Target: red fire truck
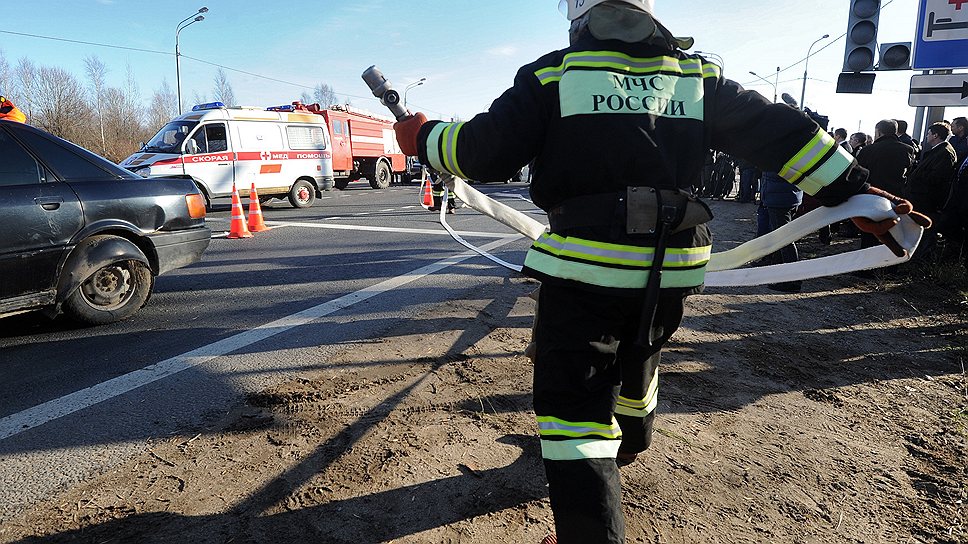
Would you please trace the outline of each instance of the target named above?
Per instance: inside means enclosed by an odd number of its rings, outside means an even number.
[[[335,105],[325,109],[316,104],[305,105],[298,101],[289,106],[283,106],[269,110],[309,112],[323,116],[326,120],[332,143],[332,161],[335,179],[334,184],[337,189],[345,189],[349,183],[365,177],[373,188],[387,188],[391,182],[410,182],[410,175],[407,170],[407,158],[399,148],[392,127],[394,122],[391,118],[353,108],[349,106]]]

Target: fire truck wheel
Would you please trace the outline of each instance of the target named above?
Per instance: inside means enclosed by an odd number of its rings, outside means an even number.
[[[378,160],[375,166],[373,174],[370,179],[370,184],[373,189],[384,189],[389,187],[392,177],[392,172],[389,164],[384,160]]]
[[[315,188],[312,184],[305,180],[300,179],[294,183],[290,190],[288,198],[292,206],[296,208],[306,208],[312,206],[315,200]]]

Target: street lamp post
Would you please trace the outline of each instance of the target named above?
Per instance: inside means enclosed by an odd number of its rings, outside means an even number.
[[[829,37],[829,34],[825,34],[820,38],[813,42],[808,50],[808,53],[805,59],[805,67],[803,77],[802,89],[800,105],[801,109],[805,109],[805,90],[807,78],[808,70],[809,59],[812,53],[812,48],[819,42]]]
[[[195,23],[203,20],[206,18],[199,14],[208,12],[208,7],[201,7],[195,13],[181,21],[176,28],[175,43],[176,65],[176,82],[178,105],[178,113],[181,114],[183,110],[181,93],[180,72],[180,62],[179,35],[180,31]],[[190,20],[187,24],[182,24]]]
[[[776,83],[770,81],[766,79],[752,71],[748,72],[752,75],[765,82],[774,88],[774,92],[773,103],[777,103],[778,82],[778,78],[780,70],[778,66],[776,74]]]
[[[695,53],[709,57],[712,57],[714,61],[718,61],[721,71],[725,72],[725,65],[724,60],[719,54],[710,52],[700,51],[695,51]]]
[[[422,78],[417,81],[406,86],[405,89],[403,99],[403,107],[406,108],[407,102],[407,93],[411,88],[422,85],[426,80],[426,78]]]

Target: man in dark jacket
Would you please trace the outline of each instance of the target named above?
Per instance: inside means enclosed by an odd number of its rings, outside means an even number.
[[[907,132],[908,128],[908,124],[905,120],[896,119],[897,127],[897,134],[900,141],[912,147],[915,151],[916,160],[920,155],[921,151],[921,145],[913,139]]]
[[[757,210],[757,237],[767,234],[792,221],[796,212],[802,201],[803,192],[773,172],[763,172],[760,183],[761,198],[760,205]],[[795,243],[791,243],[763,259],[762,264],[778,264],[798,262],[798,251]],[[799,292],[802,284],[799,280],[768,285],[767,287],[773,290],[792,293]]]
[[[752,203],[758,188],[758,180],[760,176],[760,172],[755,165],[741,158],[738,163],[740,174],[740,183],[739,194],[737,198],[737,202],[744,203]]]
[[[927,130],[924,151],[922,158],[908,176],[905,195],[921,212],[929,216],[934,221],[938,221],[943,207],[951,190],[951,183],[956,172],[956,152],[947,140],[950,133],[947,123],[940,122],[932,125]],[[929,230],[924,236],[915,257],[924,258],[930,255],[936,244],[937,235]]]
[[[964,117],[957,117],[952,121],[951,126],[952,135],[949,141],[957,155],[957,160],[959,165],[963,163],[968,157],[968,120]]]
[[[928,128],[924,155],[915,169],[907,177],[905,196],[923,213],[933,218],[944,204],[950,191],[952,180],[954,176],[957,159],[955,150],[947,140],[950,133],[947,123],[938,122]]]
[[[968,240],[968,198],[968,158],[957,167],[957,171],[953,179],[948,198],[942,209],[942,218],[939,230],[947,241],[946,251],[954,255],[960,255],[964,264],[968,269],[968,244],[964,243]]]
[[[904,182],[907,171],[912,167],[915,159],[914,149],[899,140],[897,134],[897,123],[889,118],[875,124],[874,140],[872,144],[864,146],[856,155],[857,163],[869,171],[869,181],[871,185],[892,194],[902,194],[904,190]],[[862,233],[861,238],[861,248],[878,246],[878,240],[870,234]]]

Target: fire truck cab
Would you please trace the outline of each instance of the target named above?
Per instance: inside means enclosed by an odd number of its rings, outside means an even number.
[[[332,161],[336,188],[342,190],[350,183],[363,178],[367,179],[372,188],[380,189],[388,187],[393,182],[408,182],[411,178],[407,166],[407,158],[399,148],[393,129],[393,122],[391,118],[344,105],[334,105],[324,109],[317,104],[304,105],[300,101],[287,105],[269,109],[277,111],[306,112],[318,115],[325,119],[332,139]]]
[[[287,198],[295,208],[310,207],[322,191],[331,190],[334,184],[333,159],[328,128],[324,118],[307,112],[283,112],[247,107],[227,107],[219,102],[196,105],[192,111],[172,119],[138,152],[125,159],[120,165],[144,177],[185,177],[193,180],[210,203],[212,198],[231,195],[234,185],[242,196],[247,195],[253,182],[262,201],[274,197]]]

